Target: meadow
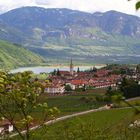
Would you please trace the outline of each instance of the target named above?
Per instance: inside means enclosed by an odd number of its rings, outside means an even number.
[[[88,110],[100,107],[105,105],[107,103],[103,101],[96,101],[99,99],[105,94],[106,90],[107,89],[95,89],[93,90],[89,90],[85,92],[77,92],[72,94],[68,94],[55,96],[48,96],[48,94],[47,93],[40,96],[38,102],[41,103],[47,103],[49,108],[56,107],[60,110],[60,112],[59,116],[61,116],[74,113]],[[40,109],[36,109],[33,113],[34,118],[39,119],[43,116],[41,116],[41,111]]]
[[[134,117],[134,113],[132,109],[113,109],[115,110],[110,110],[95,112],[97,113],[92,113],[78,117],[66,120],[62,122],[57,123],[50,126],[47,126],[39,130],[39,134],[41,134],[41,140],[62,140],[60,139],[69,140],[98,140],[103,139],[109,140],[115,139],[113,140],[120,139],[124,140],[127,136],[127,140],[129,139],[131,140],[133,139],[138,140],[138,139],[140,136],[140,134],[136,133],[137,131],[135,132],[136,134],[134,136],[134,132],[131,133],[127,129],[130,123],[130,119],[132,122],[132,118],[135,120],[134,118],[139,117],[137,116]]]
[[[68,140],[119,140],[139,140],[140,136],[140,134],[138,133],[140,129],[133,130],[129,129],[129,124],[133,121],[139,118],[140,116],[134,114],[133,109],[111,109],[113,110],[108,110],[100,111],[72,118],[52,124],[48,126],[47,125],[40,129],[33,132],[32,131],[32,135],[31,140],[63,140],[61,139]]]
[[[129,124],[135,121],[136,120],[140,120],[140,115],[135,114],[135,111],[131,108],[115,108],[113,109],[100,111],[80,116],[75,117],[58,122],[54,124],[49,125],[45,125],[40,129],[36,130],[32,132],[31,140],[62,140],[60,139],[69,140],[123,140],[139,140],[140,136],[139,132],[140,128],[136,129],[129,129]],[[105,102],[98,102],[94,99],[97,99],[103,96],[105,92],[105,89],[94,89],[96,90],[89,91],[85,94],[80,94],[80,93],[68,95],[58,96],[49,96],[44,94],[40,96],[40,98],[39,102],[47,102],[47,103],[49,107],[53,107],[55,106],[59,108],[60,112],[60,113],[57,117],[61,116],[65,116],[65,115],[92,109],[105,105]],[[40,110],[36,110],[33,114],[33,115],[35,119],[39,119],[42,117],[40,112],[42,111]],[[137,100],[130,101],[128,102],[134,105],[138,104],[140,101],[138,98]],[[21,139],[18,137],[14,137],[14,140],[18,139],[19,140]],[[123,102],[121,107],[126,107],[126,106]]]

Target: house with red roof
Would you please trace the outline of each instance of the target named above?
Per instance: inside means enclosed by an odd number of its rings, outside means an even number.
[[[76,88],[82,88],[85,84],[84,80],[78,79],[80,80],[76,79],[75,79],[70,82],[72,86],[73,84],[75,87]]]

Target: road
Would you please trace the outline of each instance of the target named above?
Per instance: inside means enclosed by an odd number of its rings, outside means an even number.
[[[45,123],[43,124],[48,125],[61,121],[74,117],[79,116],[90,113],[104,110],[108,110],[107,109],[104,105],[103,107],[101,107],[97,109],[92,109],[90,110],[77,113],[75,113],[73,114],[60,117],[53,120],[48,121]],[[38,126],[31,127],[30,130],[34,130],[43,127],[40,125],[36,125]],[[140,99],[140,97],[136,97],[136,98],[127,99],[126,101],[131,101]],[[131,107],[125,107],[121,108],[114,108],[116,109],[120,109],[133,108]],[[18,133],[13,133],[15,134],[10,135],[10,137],[13,137],[18,135]],[[21,134],[23,134],[27,131],[25,130],[21,132],[23,133]]]
[[[45,123],[43,124],[48,125],[61,121],[74,117],[79,116],[90,113],[104,110],[107,110],[105,106],[104,106],[102,107],[101,107],[97,109],[92,109],[90,110],[77,113],[75,113],[73,114],[60,117],[53,120],[48,121]],[[31,126],[30,130],[34,130],[43,127],[39,125],[36,126],[32,127]],[[13,133],[15,134],[10,135],[10,137],[13,137],[18,135],[18,133]],[[22,134],[26,133],[26,130],[25,130],[21,132]]]
[[[128,101],[140,100],[140,97],[134,97],[136,98],[132,98],[125,100]]]

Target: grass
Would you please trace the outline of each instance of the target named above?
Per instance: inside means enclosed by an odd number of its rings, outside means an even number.
[[[140,106],[140,99],[136,99],[134,100],[130,101],[132,100],[128,101],[131,105],[137,106]],[[127,107],[128,105],[126,103],[122,102],[120,103],[120,107]]]
[[[69,140],[87,140],[90,134],[88,133],[93,133],[94,137],[98,135],[104,136],[108,138],[104,140],[117,140],[113,138],[116,137],[124,137],[124,132],[126,125],[128,128],[128,124],[133,120],[134,122],[137,118],[140,119],[140,116],[134,116],[134,112],[133,109],[112,109],[114,110],[98,111],[100,112],[91,113],[84,115],[75,117],[62,121],[56,123],[49,126],[45,126],[42,128],[32,133],[33,136],[31,140],[62,140],[60,139]],[[40,101],[41,102],[45,102],[46,100],[50,108],[56,106],[60,109],[61,113],[60,115],[62,116],[64,115],[91,109],[92,108],[96,108],[102,105],[101,103],[99,104],[95,104],[92,102],[85,103],[87,102],[80,100],[84,97],[89,98],[97,96],[102,96],[99,93],[103,93],[104,92],[100,89],[96,89],[95,92],[87,94],[66,95],[64,96],[53,96],[49,97],[44,95],[41,96]],[[41,116],[40,111],[39,109],[37,113],[36,111],[34,114],[36,118]],[[128,129],[127,135],[131,134],[130,133]],[[136,102],[134,101],[129,101],[132,102]],[[95,140],[93,139],[89,139],[90,140]],[[136,101],[140,101],[140,100],[136,100]],[[80,138],[76,137],[80,136]],[[137,138],[134,140],[138,140]],[[97,93],[98,90],[98,94]]]
[[[101,133],[101,138],[104,135],[108,135],[109,131],[114,135],[112,137],[111,135],[111,140],[116,134],[117,131],[117,136],[119,136],[118,132],[119,132],[118,128],[123,122],[123,125],[128,123],[129,121],[133,116],[133,110],[131,109],[123,109],[121,110],[112,110],[102,111],[81,116],[82,117],[76,117],[66,120],[62,122],[59,122],[50,126],[42,128],[42,129],[38,131],[41,135],[40,140],[45,140],[43,139],[52,140],[57,140],[64,139],[68,140],[72,139],[79,140],[94,140],[95,137],[96,139],[97,132],[95,131],[102,131],[97,134]],[[104,130],[105,132],[106,133],[102,133]],[[34,137],[34,140],[37,138],[35,137]],[[109,138],[110,137],[106,138],[109,139]],[[90,135],[90,139],[89,137]]]
[[[101,111],[97,112],[88,114],[81,116],[75,117],[62,121],[56,123],[49,126],[45,126],[42,128],[34,132],[33,132],[31,140],[62,140],[60,139],[69,140],[98,140],[102,139],[107,140],[115,140],[118,138],[123,138],[119,140],[124,140],[124,136],[122,132],[124,132],[124,128],[129,124],[133,117],[133,121],[134,120],[138,117],[140,117],[140,116],[135,116],[134,118],[134,113],[132,109],[115,109],[111,110]],[[127,140],[133,140],[128,138]],[[129,135],[130,133],[126,134]],[[134,140],[139,140],[137,139],[136,139]]]
[[[116,138],[123,140],[125,139],[124,136],[125,131],[131,121],[135,121],[136,119],[140,119],[140,116],[134,116],[134,112],[133,109],[113,109],[111,110],[101,111],[71,118],[63,121],[58,122],[54,124],[47,126],[45,126],[42,128],[33,132],[31,140],[62,140],[60,139],[69,140],[98,140],[102,139],[107,140],[116,140]],[[104,104],[103,102],[97,103],[93,99],[97,96],[102,96],[102,94],[106,91],[102,89],[96,89],[91,91],[90,90],[88,94],[78,94],[59,96],[53,96],[47,97],[49,96],[45,95],[40,96],[40,102],[47,102],[49,107],[53,107],[55,106],[59,108],[61,112],[60,115],[62,116],[64,115],[91,109],[96,108],[103,105]],[[36,110],[38,111],[33,114],[35,118],[40,118],[41,116],[40,110]],[[127,130],[126,134],[132,138],[132,132],[129,131],[131,130]],[[135,133],[136,137],[135,140],[140,140],[137,137],[138,133]],[[92,99],[87,102],[85,99]],[[18,139],[19,140],[21,139],[17,137],[18,138],[14,138],[14,140]],[[129,140],[133,140],[131,139],[126,139]],[[135,101],[130,101],[133,102]]]
[[[5,41],[0,40],[0,69],[4,69],[8,70],[12,68],[20,67],[25,66],[30,66],[42,64],[44,62],[43,58],[32,52],[24,48],[19,45],[9,43]]]
[[[99,102],[95,101],[95,99],[98,95],[98,97],[102,96],[102,95],[105,90],[93,90],[88,92],[87,92],[83,94],[80,93],[71,95],[55,96],[48,96],[47,92],[46,94],[44,94],[40,95],[39,98],[38,103],[47,103],[49,108],[57,107],[60,111],[60,114],[56,117],[63,116],[69,114],[76,113],[74,112],[79,112],[95,108],[97,108],[104,105],[106,103],[104,102]],[[31,110],[31,114],[34,119],[33,123],[35,124],[33,125],[40,123],[40,121],[44,119],[44,113],[42,109],[43,108],[38,107],[35,109]],[[16,118],[17,120],[19,119],[19,115],[17,114]],[[10,108],[14,110],[12,112],[15,110],[12,107]]]
[[[46,102],[50,108],[53,107],[57,107],[60,111],[60,116],[68,114],[73,114],[71,113],[79,112],[95,108],[97,108],[106,104],[105,102],[99,102],[95,101],[95,99],[98,95],[98,97],[102,96],[103,93],[104,95],[105,89],[96,89],[94,90],[87,91],[87,93],[82,93],[70,95],[56,96],[49,96],[49,98],[47,94],[45,94],[40,96],[39,102],[41,103]],[[40,112],[41,112],[38,108],[33,114],[34,117],[35,115],[35,118],[40,118]]]
[[[49,109],[55,107],[57,107],[60,111],[60,112],[57,116],[57,117],[66,115],[71,114],[78,112],[84,111],[100,107],[100,106],[104,106],[106,103],[102,101],[96,101],[96,98],[99,97],[99,98],[105,93],[106,89],[97,89],[93,90],[89,90],[85,92],[77,92],[76,94],[74,93],[70,95],[67,94],[59,96],[50,96],[46,93],[45,95],[45,93],[39,96],[38,103],[44,104],[42,103],[47,103]],[[44,113],[43,108],[39,107],[36,108],[30,111],[30,115],[34,118],[33,123],[33,125],[39,124],[44,118]],[[18,114],[15,116],[18,121],[20,117]],[[13,111],[11,112],[14,112],[14,110],[12,107]]]
[[[140,99],[132,101],[128,101],[133,105],[140,106]]]

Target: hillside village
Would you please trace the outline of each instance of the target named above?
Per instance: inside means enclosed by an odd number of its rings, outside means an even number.
[[[105,69],[107,68],[96,69],[96,67],[93,67],[92,69],[85,71],[80,71],[79,67],[76,72],[75,70],[74,72],[74,66],[72,60],[71,61],[70,66],[70,70],[68,71],[62,71],[56,70],[52,73],[49,76],[49,82],[47,83],[45,82],[44,84],[45,88],[45,92],[55,94],[59,93],[62,94],[69,91],[74,91],[80,89],[84,90],[89,89],[99,88],[116,87],[117,89],[117,85],[122,83],[121,82],[123,77],[131,78],[138,81],[140,80],[140,75],[137,70],[136,67],[130,67],[132,68],[124,67],[122,68],[125,73],[120,74],[113,71],[113,69],[111,70]]]

